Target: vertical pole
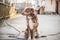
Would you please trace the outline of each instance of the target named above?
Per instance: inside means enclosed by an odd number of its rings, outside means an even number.
[[[52,4],[52,0],[51,1],[51,6]]]
[[[5,3],[5,0],[3,0],[3,3]]]
[[[14,6],[16,7],[16,1],[18,0],[13,1],[15,2]]]
[[[58,1],[56,1],[56,12],[58,15]]]

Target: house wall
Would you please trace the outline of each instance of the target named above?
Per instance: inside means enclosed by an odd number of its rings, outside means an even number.
[[[60,14],[60,0],[58,3],[58,14]]]
[[[52,2],[51,4],[51,0],[45,0],[45,12],[56,12],[56,1],[54,0],[52,0]]]
[[[5,3],[5,0],[0,0],[0,3]]]
[[[45,0],[45,12],[56,12],[56,1],[54,0],[52,0],[52,2],[51,4],[51,0]],[[42,0],[39,0],[39,6],[41,6],[41,4]],[[11,3],[13,3],[16,2],[11,0]],[[37,7],[36,9],[38,9]],[[37,0],[35,0],[35,1],[36,1]],[[17,0],[17,2],[18,2],[18,1]]]
[[[2,3],[0,3],[0,19],[4,18],[5,17],[9,17],[9,14],[10,6],[6,5]]]

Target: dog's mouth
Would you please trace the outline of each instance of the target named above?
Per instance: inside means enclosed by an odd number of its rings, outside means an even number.
[[[34,14],[32,13],[30,13],[30,16],[34,16]]]

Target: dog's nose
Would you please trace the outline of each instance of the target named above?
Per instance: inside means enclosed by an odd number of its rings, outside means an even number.
[[[21,14],[24,15],[24,13]]]

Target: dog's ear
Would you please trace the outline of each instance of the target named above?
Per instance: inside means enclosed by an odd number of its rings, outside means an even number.
[[[27,8],[25,8],[22,13],[22,15],[25,15],[25,12],[27,12]]]

